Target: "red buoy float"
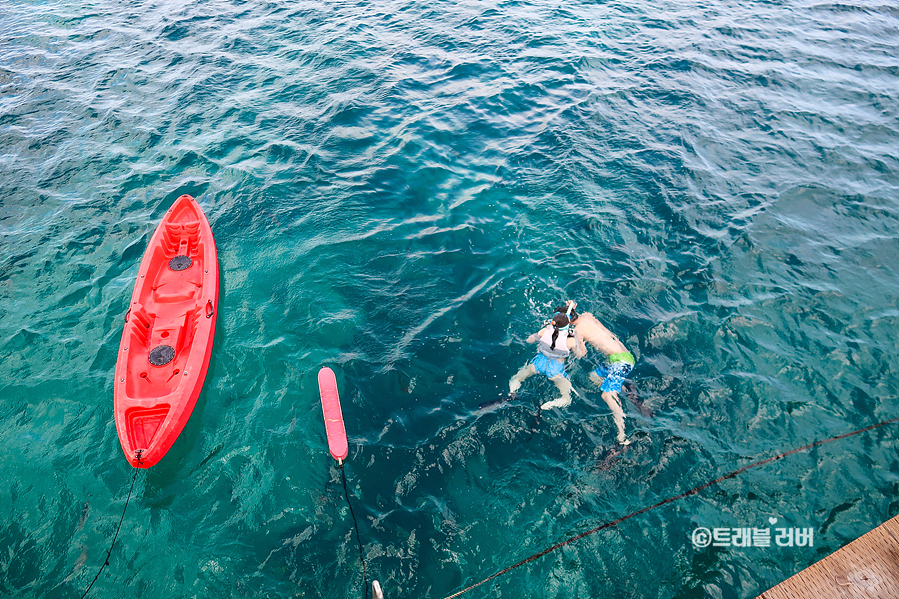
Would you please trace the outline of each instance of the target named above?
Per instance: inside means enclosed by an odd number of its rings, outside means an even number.
[[[339,399],[335,373],[330,368],[323,367],[318,374],[318,381],[330,455],[341,464],[348,454],[348,443]]]

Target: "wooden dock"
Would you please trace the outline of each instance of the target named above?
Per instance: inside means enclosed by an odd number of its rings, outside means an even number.
[[[758,599],[899,599],[899,516],[897,516],[830,555],[760,595]]]

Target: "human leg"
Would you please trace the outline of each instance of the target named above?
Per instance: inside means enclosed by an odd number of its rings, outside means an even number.
[[[530,362],[529,362],[524,366],[514,375],[510,381],[509,386],[510,393],[516,393],[525,379],[537,373],[535,366]]]
[[[618,430],[617,441],[622,444],[626,444],[627,442],[624,425],[624,414],[619,397],[617,392],[603,392],[601,396],[612,412],[613,416],[613,419]]]
[[[572,400],[571,399],[572,385],[568,378],[562,375],[551,377],[551,378],[561,395],[559,398],[545,403],[541,405],[541,409],[548,409],[556,407],[564,408],[570,405]]]

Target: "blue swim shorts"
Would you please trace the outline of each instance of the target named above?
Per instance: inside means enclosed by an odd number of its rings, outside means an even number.
[[[600,365],[594,371],[597,375],[605,379],[600,388],[604,392],[620,392],[623,384],[627,376],[633,367],[630,363],[618,361],[613,363]]]
[[[550,378],[561,375],[568,379],[564,364],[556,360],[549,358],[542,354],[538,354],[531,362],[535,367],[538,373],[540,373]]]

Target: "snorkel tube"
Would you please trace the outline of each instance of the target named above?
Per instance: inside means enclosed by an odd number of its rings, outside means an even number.
[[[567,307],[564,313],[570,324],[572,314],[577,304],[572,300],[568,300],[566,303]],[[551,319],[547,320],[545,324],[546,326],[551,325],[556,326],[554,322],[557,316],[563,315],[562,308],[561,306],[556,308]],[[560,327],[555,327],[559,330],[568,330],[570,325],[571,324]],[[575,318],[577,315],[575,312]]]

